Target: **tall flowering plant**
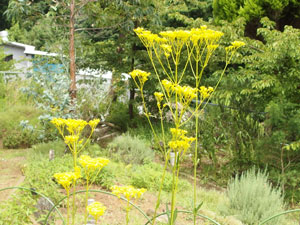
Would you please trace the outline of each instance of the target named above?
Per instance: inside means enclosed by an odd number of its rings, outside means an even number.
[[[205,105],[210,99],[213,93],[218,86],[227,67],[238,48],[242,47],[246,43],[239,41],[233,41],[230,46],[225,48],[226,53],[225,64],[224,68],[215,87],[206,87],[201,85],[201,81],[204,71],[219,45],[220,40],[223,35],[222,32],[209,29],[205,26],[188,30],[164,31],[156,34],[142,28],[138,28],[134,30],[147,50],[147,52],[154,69],[161,91],[153,93],[156,99],[160,117],[163,139],[165,141],[163,118],[164,113],[166,109],[170,111],[174,122],[174,127],[170,129],[172,137],[171,141],[163,145],[165,164],[160,186],[152,224],[155,225],[155,219],[160,203],[160,197],[171,150],[175,155],[175,162],[172,169],[173,179],[172,186],[171,213],[169,224],[174,225],[177,213],[175,208],[176,200],[176,195],[181,159],[191,147],[191,143],[195,142],[194,156],[193,160],[194,166],[194,183],[193,204],[194,224],[196,224],[196,216],[200,207],[197,206],[196,191],[196,182],[198,158],[198,140],[197,136],[198,130],[198,121],[201,111]],[[144,113],[149,122],[151,128],[157,141],[159,141],[151,123],[150,114],[147,109],[143,92],[144,86],[151,73],[136,69],[129,73],[139,89],[143,103]],[[182,128],[184,125],[195,117],[195,137],[187,137],[188,132]],[[194,80],[194,87],[182,85],[185,74],[189,66]],[[155,60],[161,68],[164,74],[159,74]],[[187,111],[191,112],[187,119],[185,115]],[[183,57],[183,52],[186,52],[187,58]],[[192,101],[196,104],[192,107]],[[163,75],[167,79],[162,79]]]
[[[99,217],[102,216],[106,208],[99,203],[93,205],[88,207],[88,194],[90,186],[94,181],[96,176],[100,173],[101,169],[109,163],[109,160],[104,158],[92,158],[86,155],[82,155],[78,160],[78,155],[84,148],[89,141],[96,127],[100,121],[99,119],[95,119],[88,122],[80,119],[69,119],[55,118],[50,121],[54,124],[63,138],[65,143],[67,144],[73,156],[74,172],[56,173],[54,177],[58,183],[62,185],[66,191],[67,195],[67,225],[69,225],[70,221],[69,219],[70,215],[70,203],[69,205],[70,191],[71,187],[73,187],[72,215],[72,224],[75,224],[75,216],[76,212],[75,201],[76,181],[81,177],[81,170],[79,166],[77,166],[77,160],[82,167],[86,180],[86,191],[85,202],[86,206],[85,219],[85,223],[86,225],[88,212],[98,221]],[[82,136],[82,132],[88,125],[90,128],[90,136],[86,139]]]

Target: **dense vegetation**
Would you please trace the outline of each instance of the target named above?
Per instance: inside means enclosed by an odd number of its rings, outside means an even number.
[[[90,92],[79,88],[75,108],[68,95],[69,77],[64,75],[42,74],[36,73],[17,91],[0,76],[0,138],[5,148],[29,147],[40,142],[50,142],[56,139],[56,131],[48,124],[52,117],[74,117],[86,119],[98,118],[115,125],[119,131],[128,132],[109,145],[111,151],[105,154],[115,157],[116,161],[146,165],[132,168],[137,171],[130,176],[130,182],[140,187],[146,187],[153,190],[157,189],[155,178],[144,176],[146,174],[160,175],[159,165],[148,164],[155,159],[150,147],[161,157],[158,144],[154,143],[152,135],[142,127],[148,126],[144,117],[140,115],[141,96],[137,94],[132,80],[124,81],[122,73],[127,73],[136,68],[154,72],[147,58],[146,50],[133,32],[133,28],[144,27],[154,32],[180,28],[187,29],[205,25],[225,33],[220,43],[227,47],[232,40],[242,40],[247,44],[232,60],[216,92],[205,109],[205,114],[199,122],[199,169],[201,173],[200,178],[206,182],[225,187],[230,178],[241,175],[254,166],[269,174],[268,179],[274,187],[280,187],[283,192],[286,202],[294,206],[300,201],[299,171],[300,147],[300,3],[296,0],[246,0],[209,0],[205,1],[195,0],[143,0],[81,1],[77,0],[75,45],[77,54],[76,65],[78,69],[93,68],[112,72],[113,76],[109,90],[105,92],[101,80],[90,84]],[[0,28],[9,30],[10,40],[35,45],[38,49],[68,55],[68,28],[69,12],[67,0],[51,1],[9,0],[0,4],[0,12],[5,11],[5,20],[1,18]],[[213,57],[202,78],[203,84],[214,86],[224,66],[225,53],[218,49],[219,57]],[[153,95],[159,88],[151,77],[145,88],[145,97],[149,103],[149,110],[154,113],[153,120],[154,124],[159,123],[155,118],[157,111]],[[5,55],[0,48],[0,71],[13,69],[13,62],[4,62]],[[99,181],[104,187],[108,187],[117,174]],[[59,57],[52,60],[67,67],[69,60],[65,57]],[[124,102],[124,93],[130,89],[130,99]],[[234,214],[236,209],[227,207],[227,214]],[[259,172],[257,176],[262,176],[262,183],[267,182],[265,175]],[[184,81],[187,85],[192,81],[191,77],[187,76]],[[28,167],[28,173],[35,168]],[[190,174],[190,167],[184,172]],[[195,128],[191,123],[189,130]],[[188,68],[186,74],[192,74]],[[130,141],[123,144],[125,138]],[[233,183],[229,192],[235,187]],[[275,200],[282,201],[280,196]],[[138,144],[141,148],[133,148]],[[107,170],[117,170],[115,167]],[[12,114],[15,118],[10,121]],[[188,184],[182,183],[183,188]]]

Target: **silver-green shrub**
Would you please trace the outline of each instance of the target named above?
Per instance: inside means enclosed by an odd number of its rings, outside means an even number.
[[[284,200],[280,189],[272,187],[272,186],[268,181],[268,175],[264,172],[253,168],[239,176],[241,177],[237,176],[229,182],[227,190],[227,195],[229,200],[227,204],[223,208],[224,213],[228,215],[233,215],[244,223],[248,225],[252,225],[257,224],[263,220],[284,210]],[[267,225],[280,225],[284,224],[282,217],[278,217],[265,224]]]
[[[150,148],[150,144],[147,141],[136,136],[132,136],[126,133],[122,135],[115,138],[108,146],[113,153],[113,157],[128,164],[139,164],[148,163],[154,161],[154,157],[155,155],[154,151]]]

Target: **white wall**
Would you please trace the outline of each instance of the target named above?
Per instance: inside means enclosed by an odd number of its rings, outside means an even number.
[[[4,44],[3,46],[5,54],[9,55],[13,55],[13,58],[16,62],[15,66],[17,70],[29,70],[32,66],[32,61],[31,63],[32,55],[27,55],[24,53],[25,49],[26,48],[21,47],[8,45]]]

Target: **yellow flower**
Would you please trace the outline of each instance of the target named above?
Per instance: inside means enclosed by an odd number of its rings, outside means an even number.
[[[241,47],[245,45],[245,43],[241,41],[235,41],[230,44],[232,45],[225,48],[225,49],[227,52],[232,51],[234,51]]]
[[[80,134],[81,132],[88,123],[86,121],[79,119],[73,119],[69,118],[64,121],[70,134]]]
[[[96,170],[96,169],[100,170],[109,163],[109,160],[105,158],[92,158],[89,156],[85,155],[81,155],[78,161],[82,166],[84,168],[88,170]]]
[[[100,121],[99,119],[93,119],[95,120],[90,120],[88,124],[89,124],[89,126],[93,129],[95,129],[98,124]]]
[[[199,91],[201,95],[201,99],[203,100],[209,97],[210,95],[214,90],[212,87],[208,87],[208,88],[204,86],[201,86],[199,90]]]
[[[58,128],[60,128],[65,125],[64,120],[65,119],[57,118],[53,118],[51,121],[52,125],[53,124]]]
[[[103,215],[105,213],[106,209],[106,207],[102,204],[99,202],[95,202],[93,203],[88,206],[87,205],[87,210],[89,214],[93,216],[96,221],[98,221],[99,217]]]
[[[237,48],[241,47],[245,45],[245,43],[241,41],[235,41],[231,43],[233,47]]]
[[[163,50],[166,57],[168,58],[170,55],[171,52],[172,54],[172,46],[167,44],[161,44],[160,46]]]
[[[187,135],[187,131],[182,129],[176,128],[170,128],[171,133],[173,138],[177,139],[178,138],[185,135],[186,133]]]
[[[183,154],[189,149],[191,144],[195,139],[195,138],[190,137],[186,137],[187,132],[188,131],[177,128],[172,128],[170,129],[172,136],[172,140],[168,142],[168,146],[175,152],[183,153]]]
[[[117,186],[115,185],[111,187],[112,193],[119,197],[120,198],[122,194],[128,201],[133,198],[137,199],[141,197],[143,193],[147,191],[147,190],[143,188],[139,189],[137,189],[130,185],[128,186]]]
[[[171,88],[173,85],[171,82],[165,79],[163,81],[162,79],[162,84],[167,92],[168,93],[169,93]]]
[[[155,92],[154,95],[157,101],[157,102],[161,102],[163,99],[163,94],[160,92]]]
[[[80,172],[78,175],[78,171],[74,172],[70,172],[60,173],[55,173],[53,176],[59,184],[60,184],[64,187],[66,191],[68,191],[70,190],[70,186],[78,179],[80,178]]]
[[[67,135],[69,136],[65,136],[65,142],[66,144],[70,144],[73,145],[71,144],[77,143],[78,139],[79,141],[79,136],[77,135]]]
[[[133,70],[133,71],[129,73],[134,80],[136,79],[136,76],[138,78],[141,86],[143,86],[146,81],[148,80],[148,76],[150,76],[150,74],[151,73],[147,72],[137,69]]]

